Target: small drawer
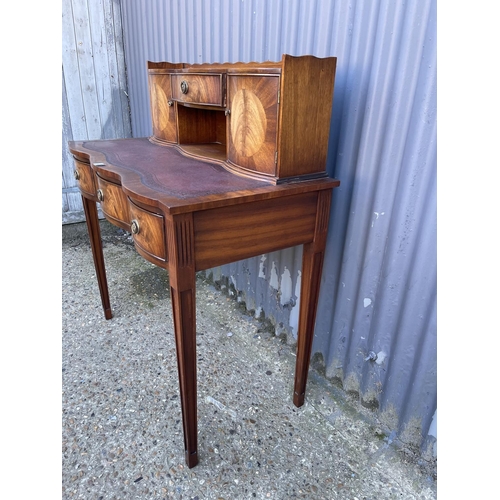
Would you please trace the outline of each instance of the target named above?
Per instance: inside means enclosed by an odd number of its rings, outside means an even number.
[[[194,104],[202,104],[216,106],[225,106],[225,100],[223,79],[224,75],[220,73],[214,74],[199,74],[188,73],[184,74],[171,74],[172,95],[172,99],[182,102]]]
[[[122,190],[121,186],[107,181],[97,176],[99,188],[97,192],[97,196],[104,214],[111,222],[128,231],[130,231],[130,220],[127,197]]]
[[[167,260],[166,238],[165,237],[164,217],[162,215],[147,211],[139,207],[129,200],[130,228],[136,248],[141,255],[148,260],[156,264],[164,267]]]
[[[93,172],[90,165],[82,162],[75,159],[75,166],[74,175],[78,186],[81,192],[94,196],[96,195],[96,189]]]

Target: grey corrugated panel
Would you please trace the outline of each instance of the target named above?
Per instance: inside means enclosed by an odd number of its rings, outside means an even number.
[[[436,201],[435,178],[436,166],[435,67],[435,9],[432,3],[424,6],[429,10],[420,13],[420,23],[416,12],[398,11],[399,5],[381,19],[383,32],[373,40],[374,53],[369,73],[357,100],[365,115],[352,122],[353,130],[345,132],[354,142],[348,156],[352,165],[337,160],[335,175],[345,184],[335,193],[333,213],[334,221],[330,234],[324,273],[330,281],[329,293],[323,288],[319,308],[334,311],[329,321],[318,318],[314,349],[326,355],[327,374],[340,378],[347,389],[357,391],[367,403],[377,404],[391,426],[403,431],[420,423],[424,438],[435,408],[436,390],[436,328],[435,313],[436,289]],[[382,365],[363,361],[369,351],[386,352],[387,358]],[[351,211],[347,218],[341,217],[342,209]],[[356,130],[356,125],[363,125],[363,130]]]
[[[239,293],[238,299],[245,302],[247,309],[254,311],[255,317],[260,317],[262,313],[275,324],[277,335],[286,334],[290,341],[297,337],[298,315],[297,299],[300,295],[300,278],[302,263],[302,247],[291,247],[279,252],[274,252],[254,258],[225,265],[209,271],[215,280],[226,277]],[[297,289],[297,280],[299,285]]]
[[[389,0],[289,1],[241,0],[137,1],[123,0],[126,46],[134,136],[152,134],[145,66],[147,60],[182,62],[226,62],[280,59],[283,53],[338,57],[327,171],[342,181],[334,192],[313,351],[323,355],[328,376],[339,378],[346,389],[358,391],[363,402],[376,407],[390,428],[423,444],[436,407],[436,1],[394,2]],[[297,247],[217,268],[213,275],[223,274],[235,285],[250,308],[263,309],[291,339],[296,335],[297,305],[302,249]],[[378,352],[383,363],[364,361],[370,351]],[[281,297],[292,297],[283,304]]]

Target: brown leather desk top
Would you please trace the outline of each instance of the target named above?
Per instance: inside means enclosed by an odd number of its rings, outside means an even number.
[[[82,152],[86,152],[84,159],[91,162],[96,173],[104,179],[121,184],[125,192],[132,198],[147,205],[160,207],[164,212],[175,213],[212,208],[266,199],[336,187],[340,182],[329,178],[276,185],[258,180],[236,175],[226,170],[219,164],[189,157],[180,153],[176,148],[154,144],[146,138],[70,142],[70,150],[78,158],[82,158]]]

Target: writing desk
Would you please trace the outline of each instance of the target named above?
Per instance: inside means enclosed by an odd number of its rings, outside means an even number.
[[[256,154],[270,135],[262,136],[261,145],[250,142],[263,129],[275,133],[278,127],[271,127],[263,115],[253,131],[248,119],[244,119],[247,138],[241,136],[241,130],[232,126],[228,103],[241,105],[243,117],[259,107],[248,89],[248,70],[217,65],[216,70],[225,77],[213,80],[218,85],[227,78],[231,89],[231,71],[236,70],[235,79],[244,77],[243,87],[223,99],[220,104],[226,111],[223,115],[229,124],[224,133],[228,138],[227,144],[216,143],[217,154],[211,156],[212,144],[181,149],[178,144],[163,144],[159,133],[150,138],[141,138],[69,142],[69,148],[75,159],[75,174],[82,197],[103,309],[106,319],[112,318],[96,204],[100,202],[103,213],[110,222],[132,233],[136,249],[145,259],[169,271],[174,322],[183,424],[186,464],[191,468],[197,464],[197,395],[196,372],[195,272],[297,245],[303,245],[303,256],[296,365],[293,401],[300,408],[304,400],[328,225],[332,191],[340,183],[317,171],[317,164],[306,165],[306,174],[280,183],[279,172],[273,179],[259,166],[254,175],[248,173],[250,152]],[[213,69],[196,65],[194,74],[182,75],[178,101],[165,105],[165,113],[176,112],[175,132],[177,139],[184,118],[193,118],[193,108],[201,119],[224,123],[219,116],[220,109],[211,104],[205,109],[192,107],[192,103],[186,103],[186,88],[200,88],[207,96],[204,77],[212,79]],[[234,164],[229,167],[218,156],[225,147],[234,149],[248,163],[240,176]],[[259,81],[266,78],[283,90],[281,67],[271,64],[268,77],[260,67],[251,66]],[[165,65],[153,68],[154,76],[167,69],[172,72],[164,84],[171,86],[179,71],[188,73],[192,68]],[[282,167],[282,173],[295,174],[293,161],[279,163],[273,151],[272,169]],[[316,64],[317,58],[290,58],[295,64],[297,59]],[[157,123],[168,123],[168,118],[159,116],[155,107]],[[331,99],[324,113],[329,126]],[[314,144],[308,144],[311,158],[315,158]],[[279,114],[282,130],[287,121]],[[167,91],[176,96],[169,86]],[[287,141],[282,133],[280,140]]]

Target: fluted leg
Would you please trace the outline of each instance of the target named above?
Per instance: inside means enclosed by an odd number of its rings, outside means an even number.
[[[190,469],[198,464],[197,443],[197,423],[196,336],[195,286],[194,243],[192,213],[167,220],[167,227],[171,294],[174,317],[175,334],[182,411],[186,464]]]
[[[303,252],[300,305],[297,350],[293,402],[298,408],[304,404],[305,394],[308,375],[319,294],[322,270],[325,250],[331,200],[331,190],[319,191],[317,209],[315,233],[314,240],[310,243],[304,245]]]

